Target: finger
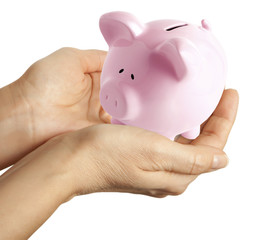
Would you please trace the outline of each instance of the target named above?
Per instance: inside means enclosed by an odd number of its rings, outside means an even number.
[[[110,115],[104,110],[102,106],[101,107],[99,113],[99,118],[105,123],[111,124],[111,119],[112,119],[111,115]]]
[[[168,194],[161,193],[154,195],[147,190],[149,189],[132,188],[116,188],[112,189],[105,189],[101,191],[104,192],[116,192],[129,193],[141,195],[146,195],[152,197],[159,198],[163,198],[167,196]]]
[[[162,141],[156,142],[151,142],[150,158],[152,159],[151,170],[162,170],[184,174],[196,175],[225,167],[228,163],[228,158],[224,152],[220,149],[214,147],[198,145],[185,145],[170,141],[166,143]],[[144,168],[145,168],[150,170],[150,166],[144,164]]]
[[[107,123],[111,123],[111,116],[105,111],[101,105],[99,97],[100,89],[100,77],[101,73],[99,72],[93,72],[95,73],[85,74],[85,78],[92,83],[91,84],[91,95],[89,101],[88,114],[88,118],[97,122],[100,120],[103,122]]]
[[[201,133],[197,139],[193,140],[188,139],[183,137],[179,135],[173,141],[183,144],[200,144],[207,145],[215,147],[223,148],[226,143],[228,137],[234,122],[236,116],[238,104],[238,95],[237,91],[232,89],[224,90],[221,100],[218,105],[214,112],[209,119],[204,122],[201,126]]]
[[[198,138],[193,141],[192,144],[197,145],[205,145],[223,149],[225,145],[236,117],[238,106],[239,99],[238,92],[233,89],[229,89],[224,91],[223,95],[216,109],[207,122],[203,127],[200,134]]]
[[[102,71],[103,66],[107,53],[108,52],[100,50],[96,50],[92,49],[94,50],[79,50],[79,57],[81,62],[82,68],[84,73],[89,73],[98,72]]]
[[[215,148],[207,146],[201,146],[183,145],[184,158],[180,159],[177,160],[178,164],[178,166],[175,165],[175,160],[174,163],[173,168],[178,171],[182,172],[186,174],[192,174],[197,175],[217,170],[226,167],[228,164],[229,160],[227,156],[222,150]],[[175,168],[178,167],[180,168]]]
[[[89,102],[89,110],[88,114],[90,115],[94,114],[98,116],[95,117],[99,117],[98,114],[98,112],[101,106],[99,97],[100,89],[100,72],[92,72],[94,73],[86,74],[85,73],[85,78],[86,78],[90,79],[91,83],[91,92]]]
[[[141,183],[138,183],[137,187],[143,189],[143,191],[147,194],[152,196],[165,195],[178,195],[183,193],[187,188],[190,183],[194,181],[197,177],[197,175],[193,175],[177,174],[179,173],[160,171],[152,172],[148,171],[150,172],[145,172],[143,177]]]

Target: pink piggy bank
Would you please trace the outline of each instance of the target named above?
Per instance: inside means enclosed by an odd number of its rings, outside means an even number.
[[[214,111],[220,99],[224,89],[226,74],[226,62],[224,53],[220,45],[213,35],[207,22],[202,20],[201,27],[177,20],[158,20],[144,24],[131,14],[123,12],[112,12],[100,16],[100,29],[110,48],[102,70],[100,88],[100,101],[102,106],[112,117],[112,124],[131,125],[149,130],[165,136],[173,140],[175,136],[179,134],[190,139],[196,138],[200,132],[200,126]]]

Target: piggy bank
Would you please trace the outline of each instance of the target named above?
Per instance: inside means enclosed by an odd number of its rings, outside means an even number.
[[[200,126],[214,111],[220,99],[224,89],[226,74],[226,62],[224,53],[220,45],[211,32],[210,26],[205,20],[201,20],[201,26],[194,25],[180,20],[157,20],[143,24],[132,14],[124,12],[111,12],[101,16],[99,24],[103,36],[109,46],[109,50],[102,70],[100,86],[100,101],[104,110],[112,116],[111,123],[140,127],[157,133],[172,139],[179,134],[189,139],[195,139],[200,134]]]

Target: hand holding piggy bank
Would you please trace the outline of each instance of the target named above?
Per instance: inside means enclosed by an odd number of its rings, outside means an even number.
[[[112,123],[140,127],[163,135],[173,140],[175,136],[179,134],[190,139],[196,138],[200,132],[200,126],[214,111],[220,99],[225,86],[226,68],[226,62],[223,50],[213,35],[207,22],[202,19],[202,27],[176,20],[159,20],[143,24],[131,14],[123,12],[112,12],[103,15],[100,19],[100,29],[110,48],[102,70],[101,79],[100,102],[103,107],[112,117]]]

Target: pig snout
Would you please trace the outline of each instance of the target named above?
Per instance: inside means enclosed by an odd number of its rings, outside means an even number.
[[[132,87],[122,83],[123,82],[116,83],[112,81],[108,81],[101,87],[100,94],[100,101],[103,108],[106,112],[115,118],[121,120],[133,119],[134,117],[138,115],[140,109],[140,105],[139,98],[136,92]]]

